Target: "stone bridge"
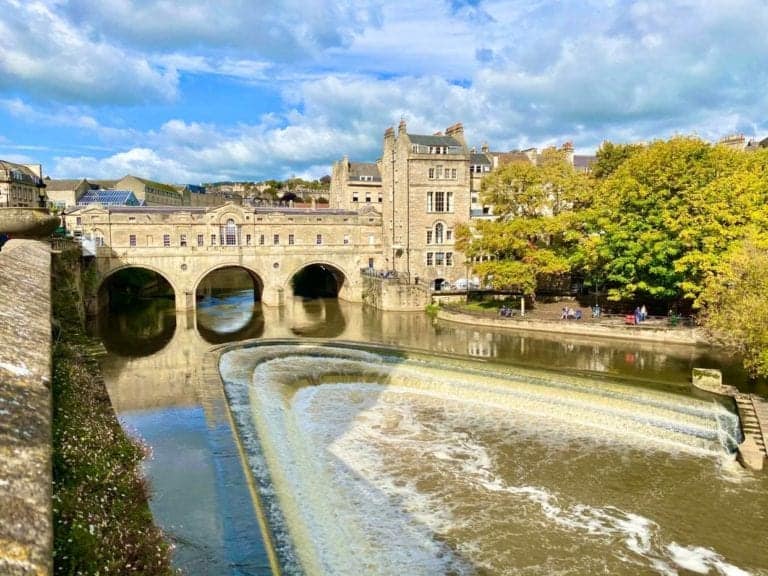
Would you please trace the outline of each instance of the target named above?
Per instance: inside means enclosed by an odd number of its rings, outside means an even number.
[[[229,204],[218,208],[146,207],[139,208],[90,206],[77,209],[65,215],[65,227],[82,240],[85,252],[94,256],[99,288],[115,272],[129,268],[144,268],[160,274],[174,290],[177,310],[194,310],[198,290],[206,277],[217,269],[235,267],[245,269],[253,278],[256,297],[269,306],[282,306],[293,293],[292,281],[298,273],[314,265],[329,276],[339,298],[351,301],[362,301],[363,283],[361,268],[385,268],[381,215],[374,210],[348,211],[325,209],[263,208],[243,207]]]

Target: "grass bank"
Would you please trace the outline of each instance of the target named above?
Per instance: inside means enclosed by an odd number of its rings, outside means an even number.
[[[148,504],[147,486],[139,470],[145,451],[122,431],[108,397],[98,364],[91,354],[96,342],[85,335],[77,307],[77,293],[71,273],[59,262],[57,266],[53,298],[54,317],[59,327],[54,344],[52,389],[53,397],[53,508],[54,530],[54,574],[121,574],[168,575],[177,573],[170,566],[170,547],[154,524]]]

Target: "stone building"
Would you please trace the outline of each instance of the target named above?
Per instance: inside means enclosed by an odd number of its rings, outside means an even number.
[[[382,182],[382,213],[385,259],[390,269],[414,282],[423,282],[438,290],[466,276],[467,268],[463,255],[455,249],[456,226],[470,222],[470,154],[464,138],[463,126],[459,123],[452,125],[443,132],[431,135],[408,134],[406,121],[401,121],[396,134],[393,128],[385,130],[383,153],[379,165]]]
[[[377,163],[350,162],[346,155],[342,160],[334,163],[332,169],[329,204],[333,208],[354,210],[364,205],[374,205],[380,212],[383,201],[382,190],[382,180]]]
[[[45,178],[47,196],[52,206],[61,209],[73,207],[77,204],[81,197],[91,190],[99,188],[99,186],[90,182],[85,179],[57,179]]]
[[[0,207],[35,207],[47,205],[47,199],[45,191],[46,186],[42,178],[42,165],[24,165],[0,160]]]
[[[114,188],[121,190],[130,190],[138,200],[148,206],[179,206],[183,205],[183,195],[177,189],[170,185],[160,183],[134,176],[128,175],[115,183]]]

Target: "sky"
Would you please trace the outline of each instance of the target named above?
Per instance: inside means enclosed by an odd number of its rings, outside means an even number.
[[[768,0],[337,0],[0,0],[0,159],[41,165],[52,178],[118,178],[130,174],[175,183],[320,177],[330,173],[332,164],[347,154],[352,161],[374,161],[381,153],[384,129],[406,119],[409,133],[431,134],[462,121],[468,145],[502,151],[574,143],[577,153],[592,153],[605,139],[614,142],[648,141],[684,133],[713,141],[735,132],[762,139],[768,134]]]

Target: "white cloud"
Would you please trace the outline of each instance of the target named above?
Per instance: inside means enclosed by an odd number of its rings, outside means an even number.
[[[0,102],[0,109],[41,124],[72,127],[120,148],[103,158],[63,154],[54,167],[65,175],[119,176],[129,171],[163,180],[195,181],[232,178],[259,178],[309,173],[347,154],[358,160],[374,160],[381,151],[382,131],[405,117],[411,132],[431,133],[461,120],[471,145],[488,142],[498,150],[574,141],[580,150],[595,148],[605,138],[617,141],[644,140],[692,131],[710,140],[736,130],[756,135],[767,130],[768,87],[768,4],[763,0],[642,0],[565,2],[488,0],[476,6],[458,1],[427,4],[402,0],[361,3],[283,1],[257,7],[245,0],[189,0],[181,11],[177,3],[142,0],[39,0],[29,3],[5,0],[10,10],[0,16],[0,91],[24,86],[28,92],[105,102],[172,101],[185,86],[178,79],[188,75],[224,77],[217,88],[243,91],[254,102],[265,87],[282,95],[281,108],[237,124],[218,121],[214,110],[201,122],[183,107],[162,110],[152,128],[120,129],[119,108],[107,122],[98,107],[32,107],[15,95]],[[33,22],[46,24],[47,37],[22,41],[19,30],[30,30]],[[179,100],[193,100],[193,94],[184,93]]]
[[[279,60],[291,60],[299,58],[312,58],[316,52],[330,47],[347,45],[355,33],[365,27],[376,23],[378,19],[377,2],[338,2],[334,0],[278,0],[265,3],[255,3],[249,0],[187,0],[181,5],[175,2],[148,0],[71,0],[61,7],[74,23],[97,26],[122,42],[145,49],[162,51],[194,48],[203,45],[209,48],[226,49],[235,48]]]
[[[152,66],[144,55],[124,49],[100,39],[92,28],[87,25],[75,27],[57,12],[58,5],[39,1],[6,0],[0,20],[0,91],[23,88],[33,94],[74,101],[122,103],[174,99],[177,93],[177,79],[175,73],[158,69]]]

